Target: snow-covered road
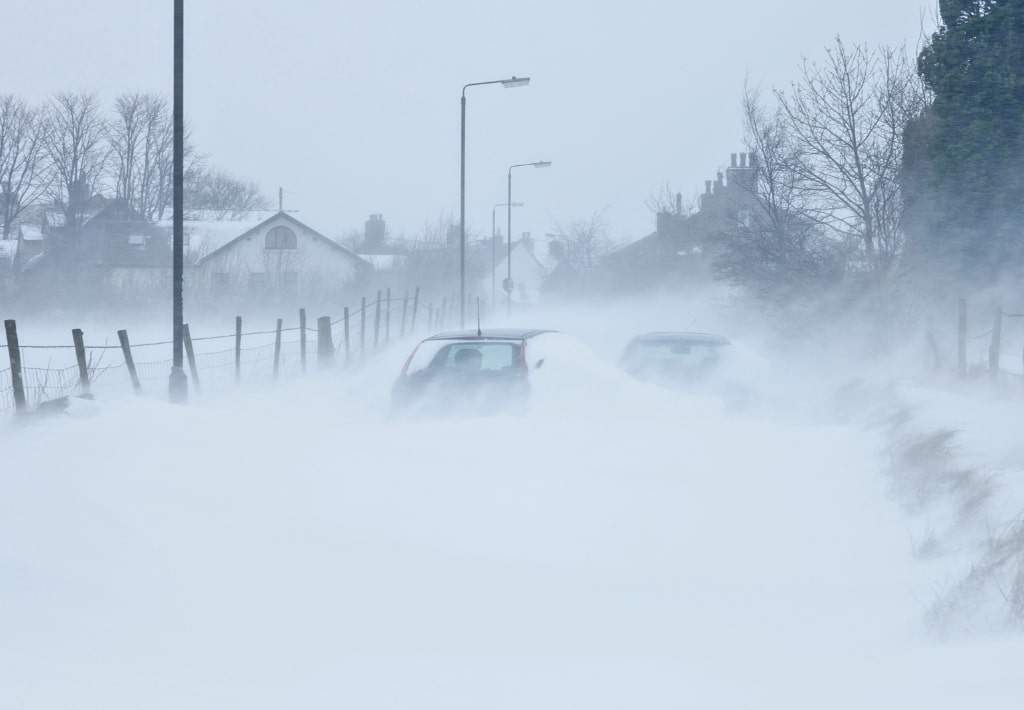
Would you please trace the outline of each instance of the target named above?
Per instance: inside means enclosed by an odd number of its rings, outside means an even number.
[[[991,637],[937,646],[925,635],[905,516],[887,496],[881,443],[875,433],[790,411],[727,412],[713,400],[667,394],[626,380],[597,360],[562,380],[556,367],[528,416],[457,420],[387,420],[383,402],[400,353],[396,351],[355,379],[327,373],[297,384],[175,408],[147,400],[104,405],[91,415],[0,434],[0,709],[404,708],[1019,708],[1024,700],[1024,642]]]

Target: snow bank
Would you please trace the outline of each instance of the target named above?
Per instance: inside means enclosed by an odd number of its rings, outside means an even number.
[[[806,416],[800,407],[729,412],[713,399],[674,394],[629,381],[611,366],[600,338],[593,339],[598,356],[565,339],[538,373],[536,396],[528,415],[451,420],[388,420],[387,390],[406,353],[395,348],[353,377],[332,374],[178,408],[145,399],[104,406],[90,416],[0,432],[0,706],[33,708],[523,708],[711,708],[1020,707],[1022,642],[1013,638],[931,646],[918,622],[927,602],[916,596],[913,548],[902,511],[887,499],[882,433]]]

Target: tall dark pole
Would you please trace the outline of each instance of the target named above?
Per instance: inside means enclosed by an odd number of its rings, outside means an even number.
[[[461,101],[460,183],[460,327],[465,329],[465,261],[466,243],[465,220],[465,183],[466,161],[466,101],[465,88],[463,88]]]
[[[184,249],[183,228],[184,121],[183,96],[184,0],[174,0],[174,68],[173,91],[173,271],[172,275],[173,321],[173,361],[168,391],[172,402],[184,402],[188,395],[188,383],[183,367],[183,253]]]
[[[508,171],[507,194],[507,221],[507,279],[505,288],[507,295],[507,314],[511,316],[511,297],[513,288],[512,275],[512,244],[511,233],[512,209],[510,205],[512,204],[512,168],[510,167]]]

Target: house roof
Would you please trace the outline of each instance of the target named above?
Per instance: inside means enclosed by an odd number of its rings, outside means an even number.
[[[21,239],[25,241],[40,241],[44,239],[44,237],[40,226],[33,224],[20,224],[21,234]]]
[[[358,256],[369,263],[378,271],[389,270],[394,268],[402,263],[406,258],[404,254],[374,254],[358,253]]]
[[[184,232],[188,252],[196,258],[200,258],[234,240],[240,233],[258,225],[277,213],[269,210],[254,210],[239,214],[230,214],[220,211],[185,211]],[[171,230],[174,222],[170,216],[159,221],[160,226]]]
[[[286,212],[281,211],[273,214],[239,235],[202,257],[200,264],[225,251],[237,242],[244,239],[257,232],[269,222],[276,219],[282,219],[307,232],[317,240],[345,255],[369,267],[369,263],[353,251],[341,245],[315,230]]]

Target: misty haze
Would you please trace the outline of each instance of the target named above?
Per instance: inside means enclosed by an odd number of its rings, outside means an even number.
[[[5,10],[0,91],[0,697],[0,710],[340,708],[1020,709],[1024,704],[1024,139],[1024,0],[867,0],[855,3],[498,2],[381,0],[373,3],[18,0]]]

